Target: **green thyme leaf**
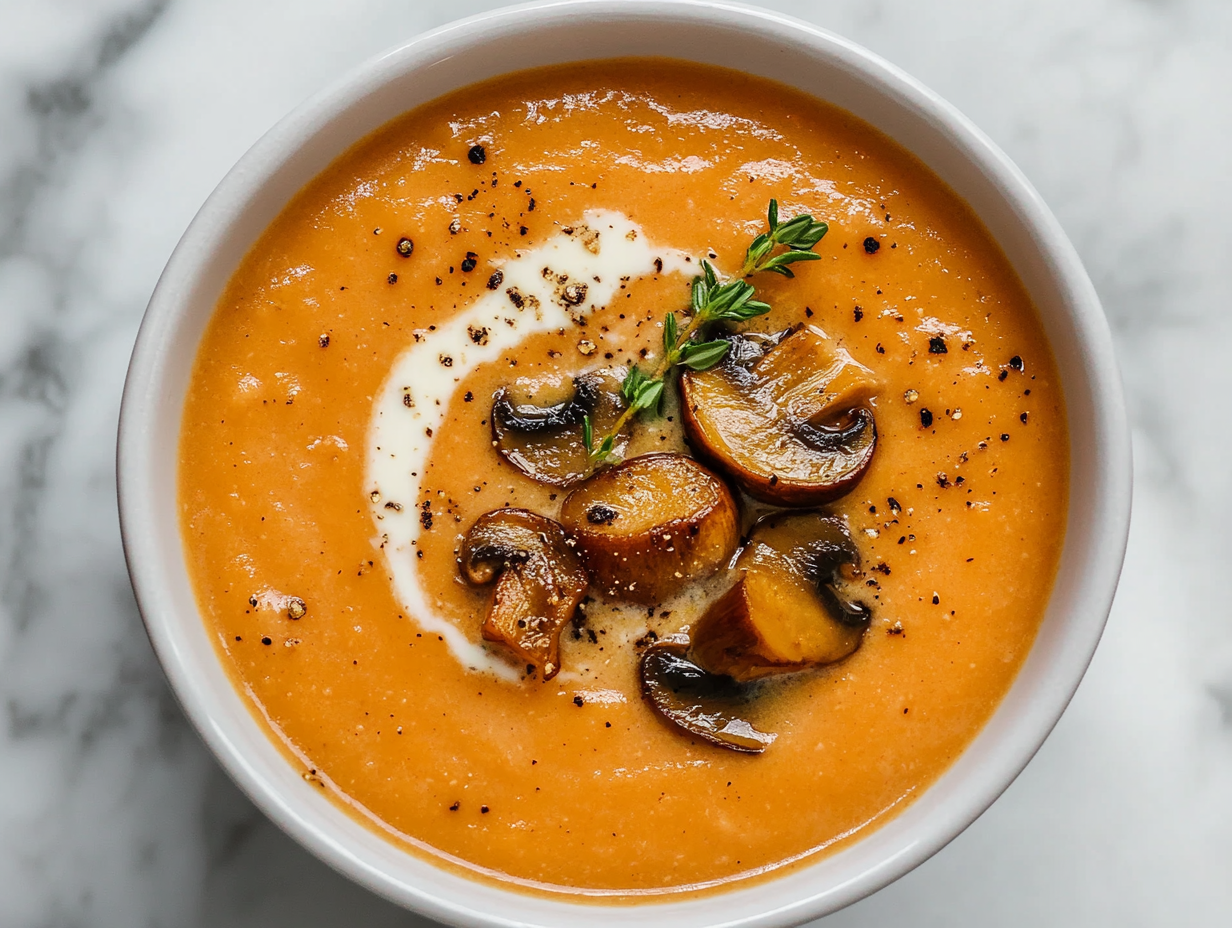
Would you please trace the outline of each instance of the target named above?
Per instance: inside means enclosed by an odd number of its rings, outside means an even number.
[[[649,378],[637,367],[631,367],[622,383],[621,394],[627,405],[631,406],[635,404],[636,397],[641,387]]]
[[[592,424],[589,415],[584,415],[583,420],[583,441],[585,449],[588,454],[592,451],[593,445],[593,433]]]
[[[775,240],[768,234],[763,233],[756,238],[746,251],[745,266],[751,268],[757,268],[773,250],[776,244]]]
[[[771,258],[761,266],[758,270],[781,274],[790,278],[795,276],[787,267],[788,264],[804,261],[812,261],[819,260],[822,256],[812,251],[804,251],[790,250],[781,253]]]
[[[772,307],[768,303],[752,300],[745,302],[735,313],[730,313],[728,317],[731,321],[742,322],[770,312]]]
[[[775,231],[778,225],[778,206],[776,198],[771,198],[769,202],[768,213],[768,223],[771,233]]]
[[[741,294],[739,299],[724,307],[720,311],[712,313],[707,317],[709,321],[722,321],[738,323],[764,314],[770,311],[771,307],[766,303],[751,299],[754,292],[753,287],[748,287],[747,291]]]
[[[798,240],[798,237],[806,233],[813,223],[812,217],[807,214],[801,214],[778,227],[775,231],[774,237],[779,244],[789,245]]]
[[[709,290],[703,277],[695,277],[692,283],[691,298],[691,308],[694,315],[698,314],[704,310],[709,294]]]
[[[632,405],[635,410],[646,410],[658,405],[663,394],[664,384],[663,380],[645,381],[639,389]]]
[[[630,410],[635,413],[656,406],[659,402],[663,392],[664,384],[663,379],[651,379],[637,367],[629,369],[621,388],[622,396]]]
[[[673,312],[669,312],[665,318],[663,329],[663,339],[665,354],[670,356],[677,348],[678,328],[676,317]]]
[[[811,215],[803,214],[779,227],[775,234],[775,238],[779,243],[795,250],[811,250],[828,231],[828,223],[814,221]]]
[[[697,371],[709,370],[724,359],[730,347],[730,342],[722,339],[713,341],[689,343],[683,348],[680,362],[691,369]]]
[[[740,307],[750,301],[755,292],[755,287],[743,280],[734,280],[712,290],[703,317],[708,320],[716,320],[725,318],[727,314],[738,311]]]

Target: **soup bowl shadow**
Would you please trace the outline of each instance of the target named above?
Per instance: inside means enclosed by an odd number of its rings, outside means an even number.
[[[132,582],[151,642],[185,712],[233,779],[273,821],[328,864],[390,900],[442,922],[468,926],[604,926],[635,920],[646,926],[781,926],[801,923],[837,910],[892,882],[935,853],[979,816],[1024,768],[1059,719],[1085,672],[1102,633],[1121,569],[1130,517],[1131,455],[1127,417],[1108,326],[1091,282],[1054,216],[1012,161],[958,111],[899,69],[841,37],[782,15],[729,3],[650,0],[559,0],[505,9],[448,25],[371,60],[288,115],[246,153],[204,204],[177,246],[151,298],[132,357],[123,399],[118,442],[118,486],[123,539]],[[985,728],[945,774],[896,817],[839,852],[745,887],[693,898],[658,896],[633,908],[598,898],[576,901],[506,888],[403,850],[335,805],[288,763],[220,663],[195,601],[180,536],[176,495],[180,421],[196,351],[218,299],[243,256],[292,196],[358,139],[409,109],[471,83],[529,67],[624,56],[660,56],[726,66],[735,61],[748,73],[783,82],[852,112],[910,150],[967,201],[1003,249],[1034,302],[1054,351],[1067,404],[1072,459],[1068,527],[1056,582],[1040,632],[1013,686]]]

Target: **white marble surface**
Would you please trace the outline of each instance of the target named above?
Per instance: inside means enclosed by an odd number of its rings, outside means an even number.
[[[381,47],[453,18],[497,5],[475,0],[435,5],[412,0],[0,0],[0,926],[371,926],[424,924],[336,876],[276,830],[231,784],[191,731],[171,697],[140,626],[122,563],[113,490],[113,431],[125,365],[144,304],[173,245],[203,198],[247,146],[294,104]],[[1232,504],[1229,347],[1232,251],[1232,5],[1224,0],[869,0],[841,2],[768,3],[842,32],[899,63],[961,107],[1018,161],[1059,215],[1094,277],[1112,323],[1130,399],[1137,463],[1135,518],[1125,576],[1105,639],[1071,709],[1027,771],[983,818],[936,858],[884,892],[829,919],[827,926],[1208,926],[1232,924],[1232,610],[1224,597]]]

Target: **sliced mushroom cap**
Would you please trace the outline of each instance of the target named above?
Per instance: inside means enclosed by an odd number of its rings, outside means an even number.
[[[859,553],[841,520],[818,512],[776,514],[757,524],[734,566],[739,578],[731,590],[713,604],[693,628],[691,658],[710,671],[744,681],[836,662],[857,650],[872,614],[867,606],[844,595],[841,568],[859,566]]]
[[[776,335],[731,335],[731,347],[723,363],[705,372],[686,372],[681,378],[684,421],[689,440],[700,455],[731,476],[752,497],[779,505],[812,506],[833,500],[852,490],[872,461],[878,435],[868,400],[877,389],[870,372],[814,326],[804,326]]]
[[[461,569],[467,581],[477,586],[497,581],[482,629],[484,639],[508,646],[522,663],[532,666],[547,681],[560,670],[559,641],[561,630],[571,620],[590,583],[573,542],[557,522],[523,509],[498,509],[480,516],[467,534],[462,548]]]
[[[589,463],[583,440],[583,418],[589,415],[595,436],[607,434],[623,410],[619,379],[609,371],[594,371],[568,381],[553,378],[530,384],[524,382],[500,389],[494,396],[491,418],[492,433],[498,453],[533,480],[558,486],[570,486],[587,476]],[[618,437],[615,453],[620,454],[627,443],[627,435]]]
[[[673,725],[714,745],[745,753],[762,753],[775,739],[777,734],[760,731],[740,716],[741,704],[747,702],[749,690],[729,677],[711,674],[688,659],[688,639],[682,641],[665,640],[644,651],[639,664],[642,694],[660,716]]]
[[[695,460],[680,454],[663,453],[638,456],[596,476],[572,491],[562,504],[561,522],[577,541],[597,585],[606,596],[647,604],[660,603],[691,581],[711,575],[732,557],[738,542],[738,516],[735,502],[724,482]]]

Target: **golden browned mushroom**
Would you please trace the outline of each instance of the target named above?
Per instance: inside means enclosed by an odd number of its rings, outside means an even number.
[[[729,677],[711,674],[694,663],[687,657],[688,641],[666,639],[643,652],[639,667],[643,695],[660,716],[675,726],[712,744],[745,753],[761,753],[776,739],[776,734],[760,731],[739,715],[741,704],[748,699],[748,689]]]
[[[694,460],[681,454],[663,453],[638,456],[594,477],[571,492],[562,506],[561,522],[577,540],[598,587],[609,597],[649,604],[661,603],[691,581],[709,576],[730,559],[738,544],[738,517],[734,499],[723,481]]]
[[[620,392],[620,382],[612,372],[594,371],[563,382],[557,377],[502,388],[494,395],[491,419],[492,432],[498,453],[533,480],[558,486],[569,486],[583,479],[591,471],[583,437],[583,418],[589,416],[595,434],[604,435],[613,427],[624,407]],[[619,455],[627,443],[627,436],[620,435],[613,451]]]
[[[498,509],[480,516],[467,534],[462,548],[461,569],[466,579],[475,586],[496,582],[481,635],[487,640],[507,645],[522,662],[541,673],[543,680],[551,679],[560,670],[559,639],[562,628],[569,622],[588,587],[589,580],[571,539],[557,522],[523,509]]]
[[[729,337],[731,348],[721,364],[705,372],[687,371],[681,379],[684,422],[689,440],[700,455],[727,473],[754,498],[781,505],[810,506],[828,502],[851,491],[872,461],[878,434],[868,401],[875,389],[870,372],[813,326],[803,326],[772,336],[749,334]]]
[[[841,567],[859,565],[859,554],[850,535],[840,519],[817,512],[776,514],[757,524],[736,562],[737,584],[710,607],[692,630],[691,658],[709,671],[745,681],[839,661],[857,650],[872,614],[866,605],[843,596]]]

